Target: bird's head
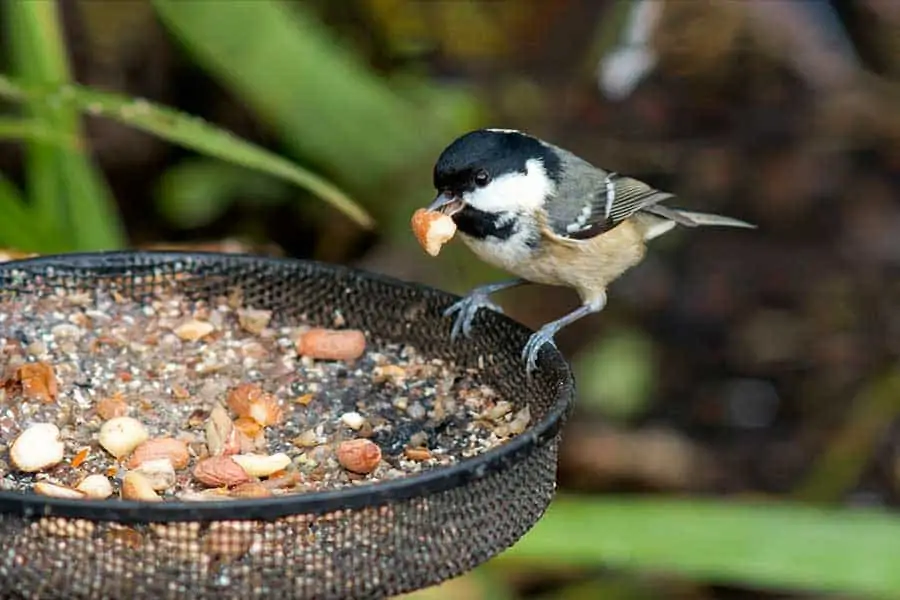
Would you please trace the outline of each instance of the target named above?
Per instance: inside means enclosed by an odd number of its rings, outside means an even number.
[[[452,217],[462,232],[479,237],[490,235],[501,237],[504,225],[511,231],[514,216],[532,212],[543,205],[549,195],[554,193],[560,169],[560,159],[550,146],[536,138],[518,131],[499,129],[480,129],[465,134],[453,141],[439,156],[433,171],[433,182],[438,194],[428,209],[440,211]]]

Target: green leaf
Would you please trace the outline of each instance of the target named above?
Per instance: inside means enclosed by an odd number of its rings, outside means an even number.
[[[371,217],[340,190],[318,176],[268,151],[201,120],[172,109],[140,99],[136,100],[110,93],[101,92],[74,85],[51,89],[27,87],[8,78],[0,77],[0,96],[13,100],[57,104],[68,106],[123,123],[189,149],[239,165],[267,173],[295,183],[336,207],[362,226],[370,228],[374,223]]]
[[[826,510],[796,505],[730,502],[699,499],[672,500],[664,499],[624,498],[593,499],[561,496],[556,499],[542,520],[517,544],[496,559],[497,564],[544,566],[548,568],[571,567],[617,567],[631,570],[668,571],[713,582],[799,590],[900,597],[900,569],[896,568],[900,549],[900,519],[885,511],[856,509]]]
[[[53,34],[59,25],[54,19],[55,3],[42,3],[10,2],[5,5],[6,28],[9,57],[13,70],[23,82],[34,83],[56,82],[68,79],[68,66],[61,58],[65,56],[64,50],[58,47],[59,37]],[[53,147],[39,140],[34,140],[25,146],[25,158],[24,173],[27,192],[37,211],[45,222],[62,224],[65,211],[65,199],[58,173],[58,154]],[[60,131],[58,111],[48,105],[25,105],[25,111],[34,122],[49,129]],[[43,30],[49,33],[44,39],[39,32]]]
[[[60,147],[41,140],[33,140],[26,146],[26,175],[28,194],[33,200],[36,212],[35,218],[47,226],[59,231],[67,242],[65,248],[80,250],[114,249],[123,246],[124,236],[114,202],[103,178],[84,149]],[[71,80],[57,2],[29,2],[19,1],[5,4],[14,70],[26,85],[64,85]],[[81,140],[79,116],[73,106],[48,102],[26,102],[25,109],[38,123],[66,138]]]
[[[34,214],[35,212],[24,201],[18,189],[0,174],[0,212],[3,216],[0,220],[0,246],[23,251],[55,251],[61,249],[60,236],[52,234],[48,225]]]
[[[0,117],[0,140],[23,141],[38,141],[50,145],[56,145],[73,149],[79,147],[76,139],[62,135],[46,126],[43,122],[36,120],[12,119]]]
[[[265,0],[235,0],[215,3],[154,0],[153,4],[162,22],[201,66],[256,113],[295,154],[309,159],[356,191],[371,193],[374,186],[384,185],[384,178],[419,161],[431,163],[434,151],[447,142],[441,130],[447,123],[431,110],[422,109],[393,90],[343,43],[334,37],[305,4]]]
[[[68,224],[74,235],[74,248],[83,251],[110,250],[122,248],[127,242],[123,225],[103,174],[92,166],[85,154],[65,153],[59,165],[59,172],[64,192],[69,199]]]
[[[889,436],[892,425],[900,412],[900,371],[893,367],[884,374],[874,378],[849,402],[850,410],[848,415],[843,419],[839,429],[827,440],[823,450],[791,495],[794,500],[808,502],[834,502],[860,481],[883,440]]]

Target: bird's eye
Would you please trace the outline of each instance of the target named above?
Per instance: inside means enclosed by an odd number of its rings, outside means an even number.
[[[490,177],[488,173],[483,170],[479,170],[475,175],[474,181],[479,187],[483,187],[487,185],[490,181]]]

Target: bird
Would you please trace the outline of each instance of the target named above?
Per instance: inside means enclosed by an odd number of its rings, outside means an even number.
[[[540,327],[527,341],[520,354],[529,377],[536,369],[539,352],[546,344],[556,348],[555,336],[560,330],[589,315],[602,311],[607,304],[607,287],[645,258],[647,243],[677,227],[719,226],[755,229],[756,225],[730,217],[675,208],[663,204],[676,196],[633,178],[599,168],[569,151],[517,129],[481,128],[462,134],[445,147],[433,165],[433,185],[438,194],[426,209],[451,217],[461,240],[479,259],[511,274],[513,278],[477,287],[444,310],[443,317],[454,317],[450,338],[470,337],[474,318],[480,309],[504,312],[490,297],[493,293],[530,283],[574,288],[582,303],[573,311]]]

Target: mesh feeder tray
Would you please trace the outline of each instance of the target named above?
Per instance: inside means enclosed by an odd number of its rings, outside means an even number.
[[[0,405],[0,588],[1,598],[216,598],[381,598],[427,587],[466,572],[512,545],[540,518],[554,494],[560,431],[575,391],[569,367],[555,348],[543,350],[533,380],[528,380],[519,354],[531,331],[500,314],[481,311],[472,339],[450,342],[450,320],[440,314],[457,297],[436,290],[346,268],[302,261],[213,253],[119,252],[42,257],[0,264],[0,338],[4,366]],[[292,462],[276,473],[250,475],[243,484],[189,489],[197,462],[227,452],[215,449],[210,437],[212,416],[235,389],[249,379],[263,397],[281,403],[280,421],[253,434],[248,418],[229,413],[243,452],[261,439]],[[121,500],[120,487],[133,466],[127,453],[115,458],[97,443],[101,424],[124,414],[145,422],[149,439],[170,436],[183,440],[190,457],[168,484],[185,492],[159,491],[160,501]],[[298,359],[296,348],[282,339],[311,328],[356,329],[365,335],[366,351],[352,361]],[[65,458],[45,468],[23,473],[13,456],[13,441],[32,424],[44,421],[57,426]],[[340,441],[365,438],[380,448],[380,466],[365,475],[341,469]],[[35,491],[39,484],[80,490],[87,474],[104,475],[114,488],[108,498],[52,497]],[[177,314],[214,325],[175,338],[165,323]],[[262,368],[267,352],[277,354],[272,372]],[[173,373],[193,377],[183,385],[169,382]],[[266,493],[229,496],[242,486]],[[51,381],[39,371],[48,364],[56,370]],[[174,422],[187,424],[182,432],[165,430]],[[107,373],[98,356],[120,370]],[[157,353],[166,353],[175,364],[163,364]],[[137,330],[146,338],[125,339]],[[225,362],[210,367],[213,355]]]

